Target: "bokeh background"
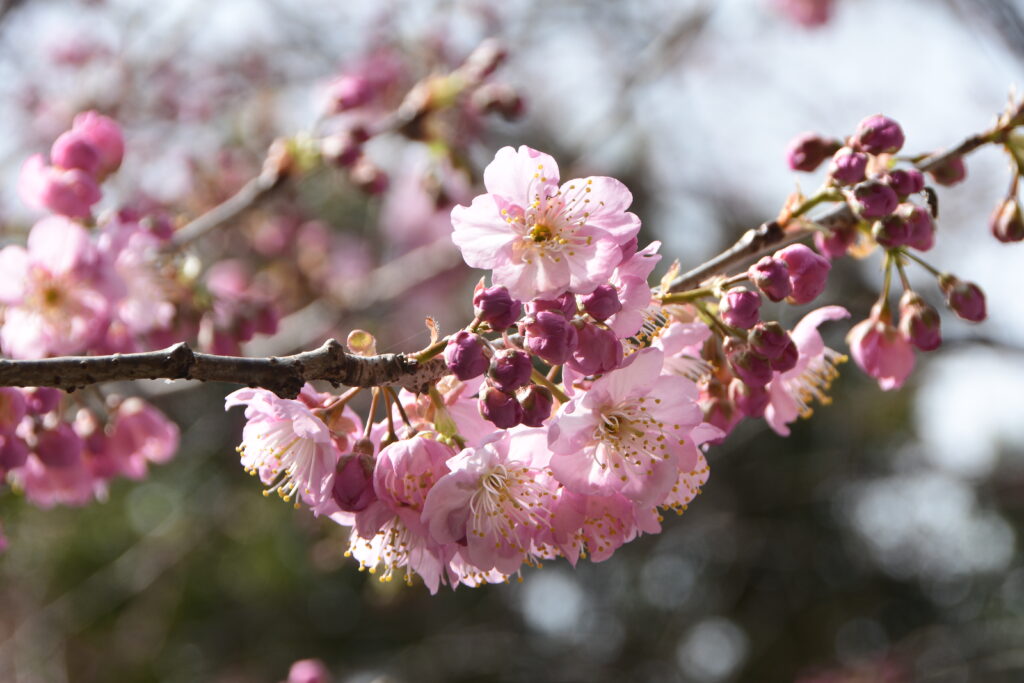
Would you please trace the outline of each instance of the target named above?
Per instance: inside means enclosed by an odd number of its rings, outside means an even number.
[[[0,681],[281,681],[296,658],[320,657],[343,682],[520,681],[1014,681],[1024,679],[1024,407],[1022,247],[998,245],[987,232],[988,214],[1005,192],[1009,167],[1000,151],[986,149],[968,158],[968,181],[941,193],[940,241],[932,260],[986,288],[990,320],[972,328],[945,318],[946,346],[925,358],[904,390],[885,394],[849,363],[834,387],[834,400],[782,440],[760,423],[747,423],[709,454],[712,478],[689,512],[599,564],[554,562],[517,583],[429,595],[425,588],[380,583],[343,558],[346,530],[264,498],[236,462],[241,416],[222,412],[227,387],[144,384],[113,389],[148,394],[183,426],[180,455],[142,483],[117,482],[106,501],[82,509],[37,510],[11,494],[0,499],[0,514],[11,545],[0,558]],[[277,336],[250,342],[249,353],[285,352],[361,326],[377,334],[381,350],[410,350],[427,339],[420,320],[432,314],[446,331],[466,322],[473,278],[447,243],[447,210],[470,195],[482,167],[503,144],[528,144],[556,155],[566,176],[612,174],[630,185],[648,238],[663,240],[663,253],[693,266],[775,212],[798,181],[810,191],[817,179],[788,172],[783,155],[787,140],[806,129],[844,136],[866,115],[883,112],[903,124],[912,153],[942,148],[988,126],[1024,73],[1024,3],[1007,0],[837,0],[825,25],[805,27],[772,0],[470,1],[198,0],[8,0],[0,4],[0,223],[5,241],[18,241],[32,222],[11,189],[24,156],[45,149],[76,111],[96,107],[125,123],[130,151],[114,193],[195,217],[254,175],[271,140],[315,125],[330,78],[355,68],[393,69],[393,104],[417,78],[458,63],[482,37],[498,36],[510,55],[496,78],[522,96],[526,114],[512,122],[490,117],[451,122],[445,147],[388,136],[372,143],[369,156],[391,177],[387,193],[367,198],[338,173],[316,173],[203,241],[198,257],[206,266],[226,254],[243,260],[288,313]],[[827,297],[865,317],[881,283],[878,257],[837,263]],[[380,278],[379,267],[411,252],[399,272]],[[839,347],[847,325],[835,323],[826,336]],[[780,306],[774,313],[792,323],[803,312]],[[921,279],[922,292],[938,304],[934,286]]]

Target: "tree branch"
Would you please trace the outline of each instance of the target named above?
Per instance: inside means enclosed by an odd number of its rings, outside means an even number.
[[[404,354],[384,354],[367,357],[350,354],[332,338],[315,350],[282,357],[252,358],[221,356],[195,352],[183,342],[159,351],[101,356],[62,357],[36,360],[0,360],[0,386],[39,386],[56,387],[66,391],[101,382],[146,379],[185,379],[222,382],[267,388],[283,398],[295,398],[306,381],[325,380],[335,385],[366,387],[395,385],[420,393],[430,384],[448,373],[443,358],[435,358],[422,362]]]
[[[759,257],[765,253],[805,238],[811,233],[807,229],[787,230],[776,221],[770,221],[745,232],[732,246],[706,262],[673,280],[669,288],[668,292],[680,292],[693,289],[709,278],[724,273],[736,265]],[[845,227],[856,223],[857,219],[848,205],[842,204],[813,221],[824,228],[835,229]]]

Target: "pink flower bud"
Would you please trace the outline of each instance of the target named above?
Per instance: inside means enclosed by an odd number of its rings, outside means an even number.
[[[910,236],[910,226],[898,215],[893,214],[885,217],[875,222],[872,226],[872,236],[879,245],[886,248],[895,248],[907,244]]]
[[[879,114],[865,118],[859,123],[855,134],[854,143],[861,149],[872,154],[893,154],[899,151],[903,146],[905,139],[903,131],[897,122],[885,116]]]
[[[528,354],[518,349],[506,349],[497,352],[492,361],[488,376],[495,386],[505,392],[511,394],[516,390],[528,384],[533,368],[532,363]]]
[[[859,367],[870,376],[876,379],[881,389],[888,391],[902,386],[914,366],[914,353],[909,343],[899,331],[891,325],[887,315],[883,316],[877,305],[869,318],[854,326],[850,331],[847,338],[853,358]]]
[[[894,190],[880,181],[874,180],[868,180],[855,186],[853,192],[853,201],[855,210],[865,219],[880,218],[893,212],[899,204],[899,200]]]
[[[298,660],[292,664],[286,683],[331,683],[331,676],[323,662],[317,659]]]
[[[941,321],[938,312],[924,301],[917,293],[911,290],[906,290],[902,296],[900,302],[900,316],[899,327],[900,331],[909,342],[922,351],[929,351],[938,348],[941,344]]]
[[[814,243],[819,252],[824,256],[831,259],[844,256],[857,239],[857,228],[851,225],[823,232],[819,231],[814,233]]]
[[[117,170],[121,165],[124,154],[124,139],[121,127],[115,120],[91,110],[79,114],[73,119],[72,131],[86,139],[99,154],[99,166],[96,174],[101,179]]]
[[[521,326],[526,338],[526,346],[533,353],[550,364],[562,364],[568,360],[578,344],[578,335],[574,326],[560,313],[545,310],[538,312],[526,320]]]
[[[74,218],[88,218],[91,214],[91,207],[101,199],[101,192],[94,179],[88,174],[78,169],[65,170],[45,165],[41,155],[34,155],[25,162],[21,169],[18,182],[18,195],[29,207],[49,210],[58,214]]]
[[[511,297],[507,288],[502,285],[488,288],[481,289],[474,294],[473,302],[475,315],[483,322],[487,323],[494,331],[503,331],[516,322],[522,313],[523,307],[521,302]]]
[[[944,186],[951,186],[957,184],[965,179],[967,172],[962,156],[955,156],[929,171],[935,182]]]
[[[785,262],[770,256],[765,256],[756,263],[750,266],[748,270],[748,277],[759,290],[772,301],[777,302],[787,297],[792,291],[792,286],[790,281],[788,267]]]
[[[479,376],[486,372],[490,364],[485,354],[485,342],[478,335],[462,330],[449,339],[444,352],[445,361],[449,368],[459,380],[468,380]]]
[[[910,203],[903,203],[897,211],[897,215],[906,223],[908,230],[908,236],[905,244],[920,251],[928,251],[934,246],[935,238],[935,226],[931,215],[928,210]]]
[[[771,360],[777,359],[791,341],[789,333],[777,322],[772,322],[759,322],[748,332],[748,344],[753,351]]]
[[[791,170],[809,172],[814,171],[821,163],[838,149],[841,143],[837,140],[824,138],[814,133],[807,132],[800,135],[789,143],[786,154],[788,164]]]
[[[13,433],[0,433],[0,477],[5,476],[10,470],[18,468],[25,464],[29,451],[27,445]]]
[[[601,284],[591,293],[582,297],[582,305],[584,310],[593,318],[599,322],[603,322],[622,309],[622,304],[619,298],[617,289],[612,284]]]
[[[778,356],[770,361],[772,370],[781,373],[787,372],[795,367],[799,358],[799,350],[795,342],[790,338],[784,346]]]
[[[588,323],[584,323],[578,330],[578,343],[570,358],[566,361],[567,365],[584,375],[594,375],[606,373],[618,367],[623,357],[623,346],[617,337],[611,330]]]
[[[835,153],[829,168],[829,173],[839,184],[850,185],[864,181],[868,160],[868,155],[855,151],[848,147],[843,147]]]
[[[1006,243],[1024,241],[1024,217],[1016,197],[1011,197],[1004,200],[993,213],[990,220],[990,227],[993,235],[1000,241]]]
[[[19,389],[12,387],[0,387],[0,432],[13,432],[27,412],[27,404],[25,396]]]
[[[725,346],[725,351],[730,367],[737,378],[749,385],[762,387],[771,380],[773,371],[768,359],[754,352],[744,343],[729,338]]]
[[[59,423],[55,428],[43,430],[37,433],[38,441],[34,452],[47,467],[58,468],[67,468],[76,465],[81,459],[83,448],[82,440],[67,423]]]
[[[770,394],[764,385],[751,387],[738,379],[734,378],[729,386],[729,397],[734,406],[745,416],[755,418],[762,417],[770,401]]]
[[[349,75],[345,74],[335,79],[327,85],[327,97],[330,113],[338,113],[359,107],[369,102],[375,93],[375,89],[369,79],[356,75]]]
[[[522,422],[523,414],[523,408],[514,396],[508,394],[494,387],[487,387],[483,392],[479,400],[480,415],[502,429],[509,429]]]
[[[552,393],[547,388],[537,385],[530,385],[520,401],[523,411],[522,424],[531,427],[541,427],[551,414],[554,401]]]
[[[575,317],[578,311],[578,307],[575,295],[567,292],[552,300],[542,299],[536,299],[529,302],[526,306],[527,313],[535,314],[541,311],[547,311],[558,312],[567,318],[571,318]]]
[[[50,154],[51,162],[54,166],[66,169],[78,169],[94,177],[100,166],[100,158],[99,153],[87,139],[77,132],[72,130],[61,134],[53,143]]]
[[[719,314],[728,325],[744,329],[750,329],[760,319],[759,310],[762,302],[759,294],[742,287],[734,287],[727,291],[719,302]]]
[[[884,180],[901,198],[920,192],[924,189],[924,177],[922,173],[916,169],[896,169],[888,173]]]
[[[806,246],[801,244],[794,244],[776,252],[773,257],[786,263],[792,291],[787,301],[794,304],[805,304],[814,300],[824,290],[831,265],[829,261]]]
[[[374,462],[374,445],[367,439],[361,439],[353,446],[353,452],[340,457],[336,466],[331,494],[334,501],[343,512],[358,512],[364,510],[377,499],[373,484]]]
[[[976,284],[962,281],[951,275],[946,274],[939,277],[939,285],[945,296],[947,305],[958,317],[971,322],[981,322],[987,317],[986,302],[984,294]]]

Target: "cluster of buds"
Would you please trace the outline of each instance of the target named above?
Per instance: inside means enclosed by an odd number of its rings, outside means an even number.
[[[137,480],[144,478],[150,463],[166,463],[177,451],[179,436],[178,428],[153,406],[138,397],[122,400],[110,397],[102,410],[68,407],[65,395],[58,390],[45,388],[23,389],[0,387],[0,478],[5,478],[33,504],[47,508],[56,505],[83,505],[106,495],[107,483],[118,476]]]

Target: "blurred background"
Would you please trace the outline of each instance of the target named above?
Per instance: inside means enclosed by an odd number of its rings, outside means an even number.
[[[236,462],[242,415],[222,412],[227,387],[144,384],[115,388],[148,395],[183,427],[180,455],[141,483],[117,482],[106,501],[83,508],[38,509],[6,494],[0,508],[10,547],[0,558],[0,681],[282,681],[296,658],[320,657],[340,682],[427,681],[1016,681],[1024,678],[1024,564],[1018,539],[1024,526],[1024,315],[1021,246],[1000,246],[987,231],[988,214],[1005,193],[1009,167],[1001,151],[985,149],[969,157],[967,181],[941,192],[940,238],[931,260],[981,285],[989,296],[990,320],[973,328],[944,317],[946,345],[924,357],[905,389],[885,394],[849,363],[833,388],[835,400],[783,439],[750,420],[710,454],[710,482],[687,513],[600,564],[553,562],[516,584],[439,592],[378,582],[344,558],[345,529],[265,498]],[[247,353],[284,353],[360,327],[376,333],[381,351],[415,349],[428,338],[421,319],[432,314],[445,332],[467,322],[473,281],[448,239],[450,207],[473,197],[483,167],[502,144],[527,144],[555,155],[566,178],[590,174],[618,176],[632,189],[647,239],[663,240],[662,253],[692,267],[776,212],[798,181],[812,191],[820,178],[790,173],[783,158],[787,141],[805,129],[843,137],[866,115],[882,112],[902,123],[912,154],[946,147],[989,126],[1024,73],[1024,3],[1007,0],[783,0],[489,1],[175,0],[9,0],[0,3],[0,220],[3,241],[19,241],[33,220],[12,192],[25,156],[45,150],[78,110],[97,108],[125,124],[129,151],[108,202],[144,202],[193,217],[227,197],[256,173],[273,138],[319,127],[333,80],[355,72],[381,79],[371,117],[392,109],[417,79],[455,66],[486,36],[500,37],[510,56],[495,78],[504,118],[467,106],[418,139],[388,134],[370,142],[367,156],[388,180],[360,192],[349,173],[327,170],[304,177],[198,243],[195,256],[206,266],[229,254],[285,313],[279,334],[249,342]],[[837,262],[826,298],[865,318],[881,283],[877,257]],[[842,349],[847,323],[825,330],[831,346]],[[791,323],[803,312],[782,306],[770,312]],[[921,292],[937,305],[935,286],[921,279]]]

